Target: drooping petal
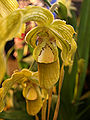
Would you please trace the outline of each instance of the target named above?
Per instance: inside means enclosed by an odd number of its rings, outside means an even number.
[[[0,29],[1,27],[0,32],[0,42],[2,41],[6,41],[11,39],[16,36],[20,29],[22,25],[22,23],[24,23],[30,21],[34,21],[38,22],[38,24],[40,25],[39,23],[42,23],[41,26],[42,26],[46,25],[45,26],[49,24],[53,21],[54,18],[51,12],[48,10],[44,8],[37,6],[28,6],[28,7],[21,9],[16,10],[13,12],[8,16],[2,19],[0,19]]]
[[[26,81],[32,81],[30,82],[38,84],[38,76],[37,78],[38,73],[36,72],[34,73],[26,69],[23,69],[21,72],[17,71],[12,75],[12,77],[4,81],[2,85],[2,88],[0,88],[0,111],[1,113],[3,109],[5,104],[5,98],[8,92],[8,90],[10,90],[15,83],[21,84],[21,85]]]
[[[48,89],[52,88],[55,84],[55,82],[56,84],[59,78],[59,74],[60,70],[59,72],[60,69],[59,60],[56,61],[52,63],[44,64],[46,63],[38,63],[38,71],[39,77],[40,87],[43,88]]]
[[[66,24],[65,21],[57,20],[55,20],[51,25],[49,28],[52,32],[56,39],[56,43],[58,47],[62,50],[61,56],[63,61],[65,65],[69,65],[72,64],[72,57],[75,52],[77,47],[76,44],[76,43],[73,39],[73,35],[75,32],[72,26]],[[74,50],[73,51],[73,52],[70,51]]]
[[[41,31],[41,27],[38,27],[38,26],[34,28],[28,32],[25,38],[26,42],[32,46],[32,47],[36,47],[37,34],[38,33]]]
[[[12,12],[17,9],[19,5],[18,4],[17,0],[0,0],[0,14],[2,17],[6,17],[7,16]]]
[[[43,104],[41,93],[39,88],[37,86],[35,89],[37,92],[37,99],[35,100],[26,100],[26,102],[27,110],[28,114],[32,115],[36,115],[40,110]]]
[[[23,10],[21,10],[23,14],[25,16],[23,17],[23,22],[27,22],[27,21],[36,21],[36,22],[40,23],[39,25],[41,24],[42,27],[42,24],[44,25],[52,23],[53,20],[54,20],[54,18],[51,12],[47,9],[39,6],[29,6],[23,9]],[[41,23],[42,23],[42,24]]]

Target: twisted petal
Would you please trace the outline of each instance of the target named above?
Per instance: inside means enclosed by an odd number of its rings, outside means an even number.
[[[32,47],[36,47],[37,34],[38,33],[40,32],[42,28],[37,26],[37,27],[34,28],[28,32],[25,38],[26,42],[32,46]]]
[[[39,84],[38,83],[38,73],[36,72],[34,73],[26,69],[24,69],[20,72],[16,71],[12,76],[12,77],[4,81],[2,85],[2,88],[0,88],[0,111],[1,113],[3,109],[5,104],[5,98],[7,94],[8,90],[10,90],[15,83],[22,84],[26,81],[28,81],[28,80],[32,82],[33,83]]]
[[[53,34],[51,35],[55,37],[57,46],[62,50],[61,55],[61,57],[65,65],[69,65],[71,66],[73,62],[73,59],[72,59],[77,47],[76,43],[73,38],[73,35],[75,32],[72,26],[66,24],[66,22],[61,20],[54,20],[52,23],[45,26],[41,25],[43,26],[39,26],[30,31],[26,36],[26,41],[34,47],[35,47],[34,54],[35,57],[37,53],[37,56],[39,56],[42,48],[44,48],[42,47],[46,45],[44,45],[45,43],[46,42],[42,43],[41,44],[41,45],[36,46],[37,34],[37,33],[41,32],[42,33],[46,28],[46,33],[48,30],[48,32]],[[37,58],[34,57],[37,62],[38,62]],[[44,35],[43,40],[45,37]],[[49,38],[48,41],[50,41]],[[45,41],[44,39],[43,41]],[[36,51],[38,52],[35,52]]]
[[[65,21],[58,20],[54,20],[54,21],[50,26],[49,28],[52,32],[56,39],[56,43],[58,47],[62,50],[61,56],[63,61],[65,65],[69,65],[72,64],[72,57],[75,52],[77,47],[76,44],[76,43],[73,38],[73,35],[75,32],[72,26],[66,24]]]

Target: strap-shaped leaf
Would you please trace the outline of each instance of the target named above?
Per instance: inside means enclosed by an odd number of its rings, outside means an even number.
[[[10,90],[15,83],[21,84],[21,86],[24,82],[29,81],[32,83],[34,83],[38,85],[38,73],[36,72],[34,73],[26,69],[24,69],[20,72],[16,71],[12,76],[12,77],[4,81],[2,85],[2,88],[0,88],[0,113],[3,109],[5,104],[5,98],[8,91],[9,90]]]
[[[24,16],[23,18],[23,22],[31,21],[35,21],[40,23],[41,25],[41,23],[45,25],[48,24],[52,23],[52,22],[54,18],[52,14],[49,10],[39,6],[29,6],[27,7],[22,10],[21,10]]]
[[[5,17],[18,8],[19,5],[18,4],[17,0],[0,0],[0,13],[2,17]]]
[[[16,34],[17,34],[21,27],[22,21],[22,14],[18,11],[16,11],[14,12],[5,18],[1,19],[0,22],[0,42],[9,40],[16,36]]]

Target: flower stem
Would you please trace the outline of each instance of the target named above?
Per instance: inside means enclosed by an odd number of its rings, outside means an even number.
[[[46,112],[47,104],[47,100],[45,99],[43,103],[42,112],[42,120],[46,120]]]
[[[48,103],[48,111],[47,120],[49,120],[50,111],[52,98],[52,87],[49,92],[49,96]]]
[[[35,118],[35,120],[39,120],[39,118],[36,113]]]
[[[54,114],[53,120],[57,120],[59,110],[60,100],[60,94],[63,81],[64,75],[64,67],[63,63],[61,69],[60,73],[59,86],[58,93],[58,97],[56,106]]]

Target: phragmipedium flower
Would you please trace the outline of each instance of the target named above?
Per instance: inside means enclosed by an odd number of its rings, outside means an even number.
[[[48,11],[51,17],[50,18],[48,22],[43,20],[42,19],[43,23],[42,24],[38,23],[37,22],[38,26],[27,33],[26,38],[27,43],[33,46],[34,48],[34,50],[33,55],[35,60],[37,61],[38,65],[39,76],[40,86],[45,88],[48,89],[52,87],[58,80],[59,76],[59,67],[58,52],[57,45],[61,50],[61,57],[63,62],[65,66],[70,65],[68,66],[72,66],[73,62],[73,56],[76,50],[76,43],[73,38],[73,35],[75,32],[72,26],[68,25],[67,25],[65,21],[59,20],[58,19],[54,20],[54,18],[51,13],[52,12]]]
[[[26,102],[27,112],[31,115],[36,115],[40,110],[43,104],[42,98],[39,86],[38,77],[38,72],[32,72],[26,69],[21,70],[23,71],[18,71],[14,72],[12,76],[10,76],[12,77],[8,79],[3,82],[2,87],[1,89],[0,87],[0,112],[4,109],[5,105],[5,99],[8,92],[12,87],[13,85],[17,83],[18,85],[22,85],[23,92],[23,96],[25,97]]]
[[[14,73],[10,79],[6,80],[2,83],[2,88],[0,88],[0,111],[2,111],[4,107],[5,103],[5,98],[8,91],[12,86],[13,84],[17,83],[22,85],[23,91],[23,96],[24,96],[26,100],[27,110],[30,115],[34,115],[38,113],[41,108],[43,103],[41,94],[39,86],[39,84],[41,88],[49,89],[53,87],[58,80],[59,78],[60,67],[59,63],[58,52],[58,46],[61,50],[61,58],[63,62],[63,65],[68,66],[72,66],[73,62],[73,57],[77,47],[76,43],[73,38],[73,35],[75,32],[72,26],[66,24],[66,22],[58,19],[54,20],[54,18],[51,12],[45,8],[44,8],[37,6],[29,6],[22,9],[17,9],[8,14],[5,18],[0,18],[0,40],[1,46],[7,41],[17,36],[22,27],[23,23],[30,21],[34,21],[37,23],[37,27],[33,28],[28,34],[27,32],[26,39],[27,43],[31,45],[34,49],[33,55],[38,64],[38,72],[39,73],[34,73],[30,71],[25,69],[20,72],[18,71]],[[38,78],[37,79],[37,74],[38,74]],[[0,2],[3,3],[3,1]]]
[[[73,56],[76,50],[76,43],[73,38],[73,35],[75,32],[72,26],[66,24],[66,22],[58,19],[54,20],[54,18],[51,12],[48,10],[44,8],[37,6],[29,6],[22,9],[18,9],[13,12],[8,16],[5,18],[0,20],[0,41],[2,45],[2,41],[6,41],[16,36],[20,29],[23,23],[27,22],[28,21],[36,21],[38,26],[33,29],[27,34],[26,39],[27,43],[31,45],[35,48],[33,54],[34,57],[37,62],[41,64],[38,64],[39,68],[39,81],[42,88],[43,87],[48,89],[50,88],[58,81],[59,75],[59,67],[58,52],[57,45],[61,50],[61,57],[63,62],[65,66],[69,65],[70,67],[73,63]],[[52,70],[52,63],[54,68]],[[49,69],[48,70],[46,66],[48,66]],[[40,69],[42,67],[43,65],[43,69]],[[43,83],[41,82],[42,80],[43,82]],[[50,68],[49,66],[50,64]],[[47,75],[47,79],[46,77]],[[47,83],[49,84],[46,84]]]

